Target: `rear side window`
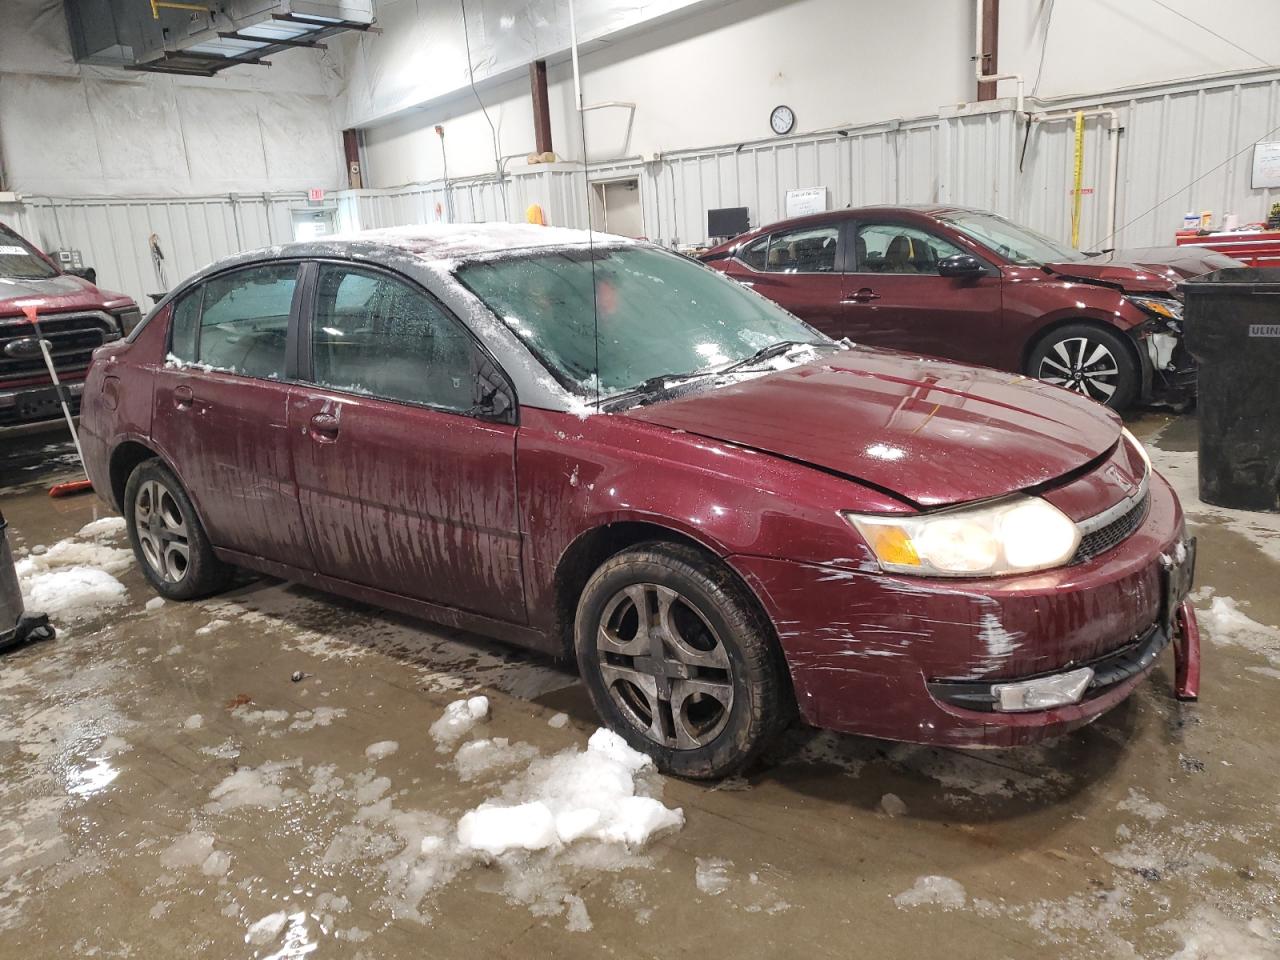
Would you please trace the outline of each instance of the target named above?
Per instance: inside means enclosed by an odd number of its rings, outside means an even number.
[[[204,287],[198,287],[178,300],[174,307],[170,324],[171,334],[171,354],[181,360],[190,362],[196,360],[201,299]]]
[[[768,248],[770,237],[766,235],[748,244],[738,252],[739,259],[756,270],[765,270]]]
[[[770,272],[801,273],[827,273],[836,271],[836,256],[838,240],[838,227],[833,225],[794,229],[773,234],[770,239],[764,269]]]
[[[470,412],[477,404],[476,376],[480,355],[465,330],[426,293],[386,274],[333,264],[323,264],[319,271],[312,336],[313,381],[331,388],[458,412]]]
[[[253,267],[211,279],[204,284],[194,353],[196,362],[251,377],[278,379],[284,376],[288,324],[297,278],[297,265],[290,263]],[[179,317],[175,309],[174,328],[176,349]]]

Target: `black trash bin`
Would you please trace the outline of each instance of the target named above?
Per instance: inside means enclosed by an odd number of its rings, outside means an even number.
[[[1185,297],[1184,326],[1186,346],[1198,362],[1199,454],[1199,488],[1202,501],[1235,509],[1280,511],[1280,268],[1241,267],[1224,269],[1185,281],[1179,286]]]
[[[25,612],[21,591],[7,539],[7,526],[2,513],[0,513],[0,651],[32,640],[51,639],[55,634],[45,614]]]

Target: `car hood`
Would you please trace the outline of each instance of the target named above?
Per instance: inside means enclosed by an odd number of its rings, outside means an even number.
[[[1078,281],[1116,287],[1129,293],[1162,295],[1172,297],[1176,290],[1175,282],[1159,267],[1152,269],[1136,263],[1116,262],[1101,262],[1096,260],[1045,263],[1042,269],[1049,273]]]
[[[1101,255],[1099,261],[1137,264],[1150,272],[1162,275],[1174,283],[1221,269],[1245,266],[1243,262],[1219,252],[1197,245],[1125,249]]]
[[[127,296],[98,288],[82,278],[68,274],[60,274],[46,279],[23,279],[0,277],[0,317],[23,316],[23,306],[34,302],[40,315],[61,312],[117,308],[132,302]]]
[[[861,347],[802,366],[625,412],[628,417],[785,457],[875,486],[925,508],[986,499],[1047,483],[1077,470],[1110,450],[1119,439],[1121,423],[1111,411],[1089,400],[1020,376]]]

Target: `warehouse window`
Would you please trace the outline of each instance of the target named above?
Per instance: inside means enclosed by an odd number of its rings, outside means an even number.
[[[475,405],[474,372],[475,347],[459,324],[426,294],[386,274],[327,263],[320,268],[312,336],[313,382],[335,389],[454,411],[468,411]]]

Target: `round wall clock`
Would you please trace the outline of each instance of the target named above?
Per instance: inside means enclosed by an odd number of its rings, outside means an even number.
[[[795,116],[793,111],[789,106],[781,105],[774,108],[770,116],[770,126],[775,134],[782,135],[790,133],[795,124]]]

